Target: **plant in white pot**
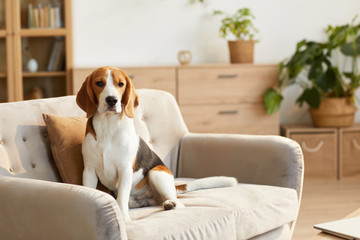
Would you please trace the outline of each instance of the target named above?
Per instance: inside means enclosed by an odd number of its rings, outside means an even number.
[[[279,74],[280,78],[277,86],[268,89],[264,95],[264,100],[266,108],[268,114],[272,114],[278,110],[283,99],[282,92],[287,86],[296,84],[304,89],[297,101],[300,106],[305,102],[310,106],[310,112],[314,125],[320,127],[333,127],[352,126],[354,119],[354,115],[356,111],[354,104],[354,92],[359,86],[360,78],[358,60],[360,52],[360,24],[355,24],[356,17],[351,24],[333,27],[329,26],[327,30],[328,37],[328,41],[322,43],[303,40],[298,43],[295,53],[291,56],[290,60],[286,60],[281,63]],[[341,65],[344,62],[340,59],[351,60],[351,70]],[[302,74],[306,75],[305,79],[300,79]]]
[[[255,17],[251,12],[249,8],[243,8],[236,11],[233,15],[229,16],[225,16],[221,21],[220,32],[222,37],[225,39],[232,36],[236,40],[228,40],[228,44],[230,53],[230,63],[253,63],[254,49],[254,45],[255,41],[254,38],[256,33],[258,33],[258,29],[254,27],[253,21]],[[217,10],[213,12],[216,15],[225,15],[222,11]]]

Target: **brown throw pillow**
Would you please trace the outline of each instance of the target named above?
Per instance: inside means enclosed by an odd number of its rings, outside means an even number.
[[[84,167],[82,152],[82,144],[85,132],[87,117],[67,117],[48,114],[43,114],[43,118],[45,122],[51,145],[51,150],[62,181],[66,183],[82,185],[82,175]],[[112,194],[110,190],[105,187],[99,182],[97,188],[98,189],[106,192]]]

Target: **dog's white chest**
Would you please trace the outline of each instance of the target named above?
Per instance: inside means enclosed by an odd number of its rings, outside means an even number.
[[[94,115],[93,126],[96,133],[97,141],[89,133],[86,137],[84,143],[85,151],[93,150],[91,155],[89,154],[86,161],[93,166],[101,182],[111,190],[117,190],[118,176],[123,171],[132,171],[132,164],[136,156],[139,143],[139,139],[136,134],[134,126],[131,119],[127,119],[126,117],[120,121],[118,120],[119,116],[107,116],[105,119],[100,116]]]

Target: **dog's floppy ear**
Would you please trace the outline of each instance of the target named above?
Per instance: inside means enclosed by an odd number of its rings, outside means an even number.
[[[96,102],[91,84],[92,76],[94,74],[90,74],[86,79],[83,84],[81,88],[77,94],[76,101],[79,107],[87,113],[87,118],[91,117],[95,114],[96,110]]]
[[[131,118],[135,118],[134,117],[135,108],[139,105],[139,98],[132,83],[130,79],[124,71],[123,74],[125,76],[126,82],[126,88],[121,101],[124,106],[124,111],[127,117]]]

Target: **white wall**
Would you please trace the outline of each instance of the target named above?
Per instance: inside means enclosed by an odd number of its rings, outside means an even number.
[[[191,51],[193,55],[192,64],[215,63],[228,63],[228,53],[226,41],[220,37],[218,30],[221,17],[211,15],[214,8],[230,13],[242,7],[250,7],[256,17],[255,24],[260,31],[258,35],[259,42],[255,48],[255,63],[277,63],[292,54],[297,42],[305,38],[321,41],[325,38],[324,30],[328,24],[338,25],[348,23],[355,15],[360,13],[360,0],[207,0],[207,4],[193,3],[187,0],[73,0],[74,56],[75,67],[93,67],[106,65],[131,66],[177,65],[177,52],[186,49]],[[292,101],[299,92],[296,88],[287,89],[284,103],[280,112],[281,116],[281,122],[305,122],[309,121],[307,110],[297,108]],[[356,118],[360,122],[360,113]]]

